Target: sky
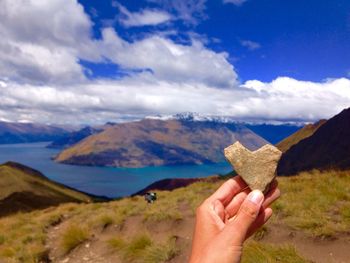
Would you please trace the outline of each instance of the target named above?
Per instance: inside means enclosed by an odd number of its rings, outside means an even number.
[[[350,1],[315,0],[122,0],[0,0],[0,121],[12,121],[66,124],[100,124],[109,121],[128,121],[156,115],[169,115],[185,112],[194,112],[208,116],[228,116],[238,121],[261,122],[312,122],[324,118],[329,118],[350,105],[350,20]]]

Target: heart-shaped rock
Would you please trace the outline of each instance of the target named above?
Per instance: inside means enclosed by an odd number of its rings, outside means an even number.
[[[269,190],[269,186],[272,181],[276,175],[276,170],[279,159],[281,158],[282,152],[275,147],[271,145],[267,144],[255,151],[251,151],[244,147],[239,141],[230,146],[225,148],[224,152],[225,156],[232,165],[237,173],[238,173],[247,184],[251,190],[258,189],[265,193]]]

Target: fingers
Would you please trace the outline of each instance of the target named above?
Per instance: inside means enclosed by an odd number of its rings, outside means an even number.
[[[228,180],[211,196],[207,199],[210,203],[216,200],[220,200],[225,207],[232,199],[236,194],[240,192],[246,187],[247,187],[246,183],[242,180],[240,176],[235,177]]]
[[[244,200],[251,190],[248,188],[242,192],[239,193],[235,196],[233,198],[230,202],[225,208],[226,213],[228,218],[235,216]],[[274,201],[280,197],[280,190],[276,187],[278,187],[278,183],[275,179],[271,184],[270,190],[265,196],[263,204],[262,203],[263,210],[270,206]]]
[[[219,200],[215,200],[214,203],[214,207],[213,205],[214,211],[219,217],[223,222],[225,219],[225,209],[223,205]]]
[[[228,219],[234,216],[235,216],[244,200],[245,200],[250,191],[250,189],[246,189],[245,191],[239,193],[235,196],[234,197],[226,207],[225,209],[227,217],[226,219]]]
[[[234,246],[238,246],[242,245],[246,238],[249,230],[256,220],[258,216],[261,206],[264,200],[264,196],[262,192],[258,190],[255,190],[250,193],[243,202],[240,208],[235,217],[232,221],[228,223],[224,230],[226,232],[225,234],[230,236],[230,243]]]

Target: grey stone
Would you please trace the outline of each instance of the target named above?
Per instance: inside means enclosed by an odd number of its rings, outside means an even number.
[[[224,153],[227,160],[231,163],[235,170],[242,178],[247,184],[251,190],[258,189],[265,193],[269,190],[269,186],[272,181],[276,175],[276,170],[278,162],[281,158],[282,152],[275,147],[271,145],[267,144],[255,151],[251,151],[244,147],[241,143],[237,141],[237,142],[226,148],[225,147]]]

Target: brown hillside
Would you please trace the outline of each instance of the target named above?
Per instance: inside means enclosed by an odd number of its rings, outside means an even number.
[[[6,215],[20,211],[30,211],[36,209],[40,209],[68,202],[90,202],[94,199],[88,195],[66,187],[50,180],[39,172],[25,166],[13,162],[0,165],[0,216]]]
[[[266,141],[244,126],[231,123],[202,122],[171,120],[166,121],[158,120],[146,119],[141,121],[121,124],[110,127],[100,133],[90,136],[74,146],[63,151],[57,156],[56,161],[70,164],[108,166],[123,167],[135,167],[165,165],[190,164],[198,164],[224,161],[222,149],[238,140],[251,149],[256,149],[267,143]]]

